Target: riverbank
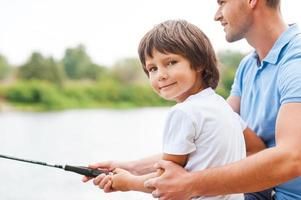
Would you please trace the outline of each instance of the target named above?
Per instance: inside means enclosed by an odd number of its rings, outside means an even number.
[[[13,107],[6,102],[5,102],[3,98],[0,98],[0,112],[10,112],[15,110]]]
[[[149,85],[124,85],[112,81],[97,83],[78,83],[66,84],[62,86],[55,85],[48,82],[34,80],[36,81],[27,81],[17,82],[13,84],[0,86],[0,96],[1,106],[0,110],[9,110],[11,109],[25,111],[50,111],[57,110],[95,108],[104,108],[123,109],[145,107],[169,106],[175,103],[167,101],[161,98],[156,94],[152,90]]]

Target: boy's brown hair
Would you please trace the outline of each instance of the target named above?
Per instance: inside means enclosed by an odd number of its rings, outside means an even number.
[[[146,70],[145,63],[147,57],[153,57],[152,53],[153,53],[154,48],[161,53],[171,53],[180,55],[184,57],[189,60],[192,68],[196,70],[201,71],[201,75],[202,81],[204,88],[210,87],[214,89],[217,87],[219,79],[219,72],[217,66],[217,61],[215,53],[211,44],[207,36],[196,26],[184,20],[169,20],[155,26],[155,27],[148,32],[146,34],[141,40],[138,49],[139,57],[145,72],[148,76],[148,71]]]

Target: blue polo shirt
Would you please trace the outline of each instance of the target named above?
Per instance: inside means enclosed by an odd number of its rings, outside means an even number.
[[[237,96],[241,97],[240,115],[247,123],[249,127],[257,133],[261,137],[268,147],[275,147],[275,126],[277,115],[281,105],[293,102],[301,102],[301,33],[297,25],[295,24],[289,27],[278,39],[266,57],[260,62],[258,56],[255,51],[248,55],[242,60],[236,73],[235,79],[232,87],[231,96]],[[290,200],[301,199],[301,177],[280,185],[275,188],[276,194],[275,198],[278,200]]]

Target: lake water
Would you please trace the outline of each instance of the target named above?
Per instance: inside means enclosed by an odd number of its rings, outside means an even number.
[[[146,109],[124,110],[76,110],[59,112],[43,113],[30,113],[8,112],[0,113],[0,154],[8,155],[32,160],[36,160],[54,164],[86,165],[100,161],[109,160],[128,160],[140,158],[160,152],[162,143],[161,136],[165,118],[167,113],[168,108],[144,108]],[[98,200],[102,199],[109,200],[147,200],[153,199],[151,195],[135,192],[118,192],[106,194],[96,187],[91,183],[81,183],[82,176],[71,172],[67,172],[63,170],[9,160],[0,158],[0,200],[17,200],[21,199],[32,200],[62,200],[66,199],[79,200]]]

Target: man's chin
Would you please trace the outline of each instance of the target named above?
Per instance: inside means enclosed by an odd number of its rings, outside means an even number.
[[[225,38],[227,42],[231,43],[241,40],[243,37],[234,36],[229,34],[226,34]]]

